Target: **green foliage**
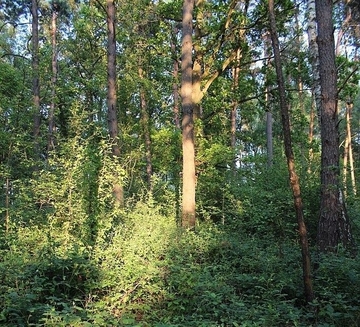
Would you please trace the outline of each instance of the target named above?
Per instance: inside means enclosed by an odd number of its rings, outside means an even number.
[[[157,326],[170,327],[305,326],[360,326],[359,295],[360,281],[358,260],[339,249],[338,253],[318,257],[313,247],[315,299],[308,307],[303,298],[301,259],[293,202],[283,153],[275,75],[270,65],[259,66],[254,60],[264,56],[260,53],[267,16],[266,2],[262,1],[252,5],[242,1],[230,14],[227,1],[206,1],[195,8],[195,25],[203,36],[197,45],[205,76],[220,69],[221,74],[210,86],[201,104],[202,119],[196,122],[197,213],[198,221],[195,231],[189,232],[177,227],[181,197],[181,131],[173,126],[175,97],[172,91],[179,78],[173,70],[174,62],[180,59],[180,33],[174,31],[181,19],[182,0],[147,1],[120,1],[117,20],[118,111],[121,151],[121,160],[114,160],[107,134],[106,93],[106,16],[100,2],[68,2],[74,11],[67,25],[61,23],[58,32],[58,71],[55,102],[57,136],[56,151],[46,152],[48,105],[51,99],[51,53],[48,19],[42,15],[40,34],[41,115],[42,119],[40,146],[44,156],[34,165],[32,132],[31,61],[19,51],[27,51],[28,31],[18,26],[16,31],[1,23],[0,53],[0,179],[3,190],[0,197],[0,219],[9,218],[8,231],[1,220],[0,242],[0,326]],[[304,208],[311,246],[315,242],[319,203],[319,149],[317,137],[308,147],[308,115],[311,102],[305,91],[302,100],[296,89],[300,78],[307,89],[310,79],[305,52],[298,52],[297,33],[293,27],[294,2],[287,1],[276,4],[291,114],[294,149],[301,177]],[[143,132],[141,125],[140,88],[145,92],[151,142],[152,166],[154,173],[151,192],[147,192]],[[358,78],[349,59],[338,58],[340,95],[345,101],[356,92]],[[274,167],[266,168],[266,138],[264,117],[266,104],[274,111]],[[5,1],[1,6],[0,18],[18,19],[27,9],[18,1]],[[241,47],[239,80],[233,81],[233,62],[222,72],[223,63],[231,52]],[[354,222],[354,235],[359,236],[359,205],[356,196],[348,194],[348,211]],[[237,116],[236,147],[230,148],[230,113],[234,103],[238,103]],[[115,181],[125,186],[125,208],[117,208],[111,191]],[[264,88],[273,88],[269,103],[265,103]],[[353,125],[358,121],[359,104],[355,100]],[[359,153],[358,142],[354,139],[354,155]],[[310,145],[314,149],[311,161],[308,152]],[[143,78],[138,77],[139,64],[143,70]]]
[[[258,229],[249,234],[245,221],[228,221],[224,227],[209,222],[199,224],[195,233],[176,228],[175,217],[162,215],[164,208],[155,204],[151,196],[146,200],[130,203],[122,215],[122,221],[113,221],[111,233],[105,225],[99,225],[106,240],[86,247],[80,238],[68,239],[59,235],[65,231],[62,226],[42,224],[41,228],[32,227],[19,227],[2,240],[0,267],[1,290],[0,295],[0,324],[4,326],[110,326],[215,326],[344,326],[358,326],[360,317],[357,290],[360,286],[359,261],[341,253],[321,257],[319,268],[314,272],[316,299],[309,307],[304,306],[301,276],[300,251],[298,244],[291,237],[283,236],[281,249],[273,239],[274,229]]]

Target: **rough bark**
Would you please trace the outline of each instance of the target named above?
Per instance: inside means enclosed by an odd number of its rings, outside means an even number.
[[[295,211],[297,219],[301,248],[302,258],[303,278],[305,298],[307,302],[311,302],[314,297],[312,283],[310,258],[308,245],[307,232],[304,217],[302,200],[299,179],[295,169],[295,161],[292,148],[290,123],[284,78],[282,71],[282,66],[280,52],[280,48],[277,34],[273,0],[269,0],[269,10],[270,32],[272,41],[275,63],[278,85],[283,131],[285,153],[287,158],[287,162],[289,175],[289,180],[293,195]]]
[[[316,15],[318,31],[317,41],[319,53],[319,67],[321,94],[321,173],[321,190],[320,213],[317,237],[317,243],[318,247],[321,252],[334,251],[341,244],[346,247],[352,243],[352,238],[348,219],[345,213],[344,206],[341,199],[340,185],[339,144],[338,121],[337,98],[337,71],[335,61],[335,44],[334,40],[332,16],[333,0],[316,0]]]
[[[183,118],[182,119],[182,138],[183,160],[183,181],[182,204],[182,227],[193,229],[195,226],[195,189],[196,185],[195,166],[194,126],[193,119],[193,114],[194,104],[192,95],[193,85],[192,48],[193,50],[192,37],[193,28],[192,25],[194,5],[194,0],[184,0],[183,5],[183,19],[182,24],[183,28],[182,41],[181,80],[181,91]]]
[[[120,158],[119,135],[118,128],[117,109],[116,76],[116,35],[115,31],[116,13],[116,8],[113,0],[107,0],[106,10],[107,18],[108,39],[107,60],[108,84],[107,93],[108,125],[109,133],[112,144],[112,154],[114,159],[120,164]],[[115,205],[122,207],[124,202],[123,193],[123,187],[118,175],[114,172],[113,192],[115,199]]]

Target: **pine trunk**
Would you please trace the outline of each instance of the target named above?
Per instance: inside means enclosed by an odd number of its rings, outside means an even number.
[[[335,251],[337,246],[341,244],[346,247],[352,243],[352,238],[348,219],[345,213],[344,206],[342,202],[340,188],[339,143],[337,99],[337,70],[335,62],[335,48],[333,30],[332,14],[333,4],[333,0],[316,0],[316,14],[318,30],[318,35],[317,39],[319,54],[319,70],[321,93],[321,172],[321,191],[320,214],[318,229],[317,240],[318,247],[321,252]]]
[[[295,162],[292,148],[290,123],[284,78],[282,71],[282,67],[279,43],[277,34],[273,0],[269,0],[269,9],[270,31],[272,41],[278,85],[283,131],[285,152],[287,159],[290,185],[292,189],[294,204],[298,225],[302,256],[303,278],[305,298],[307,302],[311,302],[314,298],[312,283],[310,258],[308,244],[307,233],[303,211],[302,197],[301,196],[299,179],[296,173],[295,166]]]

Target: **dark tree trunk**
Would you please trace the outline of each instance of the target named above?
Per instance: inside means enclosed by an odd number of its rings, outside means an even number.
[[[352,243],[352,238],[348,218],[345,212],[339,184],[340,180],[339,151],[338,117],[337,102],[337,71],[335,61],[335,48],[332,17],[333,0],[315,0],[318,31],[318,35],[317,40],[319,52],[319,66],[321,97],[320,113],[321,135],[321,194],[320,213],[317,238],[318,247],[321,252],[334,251],[339,244],[341,244],[346,247]]]
[[[292,190],[295,210],[297,219],[302,255],[303,278],[305,298],[307,302],[311,302],[314,298],[311,275],[311,268],[307,234],[303,211],[302,197],[301,196],[299,179],[296,173],[295,166],[295,162],[292,148],[290,124],[290,121],[286,96],[286,92],[282,68],[279,43],[277,34],[273,0],[269,0],[269,10],[270,32],[272,41],[278,85],[284,139],[285,155],[286,153],[289,176],[289,179]]]
[[[116,10],[114,0],[107,0],[106,12],[107,16],[108,39],[107,60],[108,84],[107,100],[108,114],[108,126],[110,138],[112,145],[112,154],[114,159],[120,164],[120,155],[119,138],[117,114],[117,105],[116,82],[116,36],[115,32]],[[123,206],[124,199],[123,198],[123,187],[118,175],[114,172],[113,192],[115,199],[116,206]]]

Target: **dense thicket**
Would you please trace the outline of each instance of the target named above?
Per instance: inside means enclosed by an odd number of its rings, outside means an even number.
[[[183,18],[183,1],[120,0],[58,1],[4,1],[0,3],[0,204],[0,326],[360,326],[359,294],[360,282],[358,253],[360,203],[357,199],[360,155],[360,104],[358,82],[359,9],[354,1],[337,1],[331,12],[335,29],[333,49],[317,47],[317,22],[314,0],[275,2],[271,19],[278,38],[274,49],[281,65],[277,69],[269,34],[269,1],[233,0],[186,0],[184,4],[194,4],[190,21]],[[327,51],[334,51],[333,63],[338,76],[331,81],[336,102],[331,119],[338,133],[332,164],[325,167],[327,132],[323,116],[329,74],[319,62]],[[302,198],[301,207],[307,230],[302,236],[310,251],[313,298],[304,293],[302,257],[297,220],[294,209],[298,196],[290,186],[294,176],[287,168],[289,155],[294,162]],[[195,157],[190,160],[195,172],[184,171],[188,163],[183,150],[187,122],[191,128],[191,140]],[[189,185],[195,193],[195,213],[184,206]],[[336,184],[323,184],[325,172],[333,174]],[[286,136],[291,138],[291,151],[283,147]],[[336,220],[318,223],[335,211]],[[186,184],[184,179],[190,175],[194,183]],[[190,41],[187,53],[181,44]],[[323,193],[330,194],[324,207]],[[326,239],[336,240],[324,246]]]

